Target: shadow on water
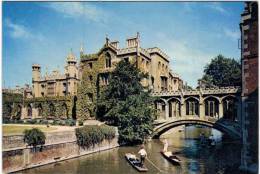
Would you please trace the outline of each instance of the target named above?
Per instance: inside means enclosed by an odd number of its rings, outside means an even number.
[[[192,126],[190,127],[182,128],[182,132],[178,130],[181,128],[176,128],[169,131],[161,136],[161,139],[155,139],[149,142],[145,145],[148,155],[148,159],[157,167],[155,167],[146,159],[145,164],[149,170],[149,174],[165,173],[184,174],[229,174],[235,173],[236,174],[242,174],[235,170],[237,166],[236,164],[240,162],[240,147],[238,142],[233,142],[229,143],[223,142],[221,140],[223,136],[220,132],[209,128]],[[137,154],[139,147],[135,146],[131,147],[127,146],[117,148],[110,150],[89,155],[78,158],[36,168],[27,170],[19,173],[30,174],[35,173],[40,174],[55,173],[69,174],[73,173],[84,174],[95,174],[93,173],[102,174],[134,174],[138,173],[125,159],[124,154],[130,152]],[[178,166],[172,164],[161,156],[160,152],[163,147],[162,143],[162,139],[167,139],[169,144],[169,150],[175,152],[182,161],[182,165]],[[215,148],[202,147],[199,142],[198,137],[201,132],[205,133],[206,136],[213,134],[217,140],[217,144]]]

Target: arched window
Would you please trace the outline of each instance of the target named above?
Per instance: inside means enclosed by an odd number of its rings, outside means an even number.
[[[110,68],[112,64],[111,63],[111,56],[108,52],[106,55],[106,68]]]
[[[193,98],[190,98],[186,100],[186,115],[198,115],[199,113],[199,107],[198,109],[199,104],[197,100]]]

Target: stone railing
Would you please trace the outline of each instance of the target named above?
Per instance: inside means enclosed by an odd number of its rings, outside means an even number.
[[[230,87],[224,87],[208,88],[192,90],[175,91],[159,92],[154,92],[153,91],[152,96],[177,96],[181,95],[181,94],[185,96],[185,95],[189,95],[212,94],[235,94],[240,92],[241,90],[241,88],[239,87],[232,86]]]
[[[163,57],[168,60],[169,60],[169,56],[166,54],[160,49],[156,47],[152,48],[145,49],[150,53],[153,53],[154,52],[158,53]]]
[[[136,52],[136,47],[132,47],[128,48],[124,48],[117,50],[117,55],[121,55],[131,53]]]

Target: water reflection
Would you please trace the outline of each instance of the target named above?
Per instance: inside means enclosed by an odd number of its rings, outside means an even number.
[[[160,137],[160,139],[151,141],[146,144],[146,149],[148,153],[148,159],[165,173],[184,174],[206,174],[223,173],[231,165],[239,163],[240,159],[240,147],[238,143],[221,142],[223,135],[217,130],[199,126],[189,126],[187,127],[181,126],[167,132]],[[128,164],[124,158],[124,154],[128,152],[133,152],[137,153],[139,147],[121,147],[115,149],[94,154],[66,161],[53,165],[48,165],[37,168],[24,171],[18,173],[24,173],[28,174],[35,173],[63,173],[61,174],[72,173],[86,174],[90,173],[107,174],[139,173]],[[174,152],[176,152],[183,162],[180,166],[173,165],[161,156],[160,152],[163,147],[162,141],[166,138],[169,145],[168,149]],[[201,147],[198,139],[201,132],[204,133],[208,138],[212,133],[217,143],[216,147],[212,148],[205,147]],[[146,164],[149,169],[149,173],[159,173],[161,172],[146,160]]]

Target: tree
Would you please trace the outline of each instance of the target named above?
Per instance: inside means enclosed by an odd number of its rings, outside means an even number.
[[[204,74],[202,78],[202,79],[206,84],[218,86],[241,86],[241,67],[240,63],[235,60],[236,59],[226,58],[222,55],[218,55],[218,56],[211,60],[210,64],[207,64],[204,69]]]
[[[118,126],[119,132],[119,141],[122,143],[129,143],[131,144],[142,143],[147,136],[151,133],[153,127],[152,125],[155,114],[154,110],[152,106],[154,100],[150,97],[149,92],[145,92],[144,88],[140,82],[142,78],[146,77],[146,75],[142,73],[132,64],[126,61],[120,61],[115,70],[111,74],[109,84],[99,99],[97,107],[97,116],[102,119],[107,121],[113,125]]]
[[[24,142],[28,144],[29,146],[33,146],[35,150],[38,145],[44,145],[45,143],[46,137],[44,133],[39,129],[38,128],[35,128],[31,129],[26,129],[24,132]]]

